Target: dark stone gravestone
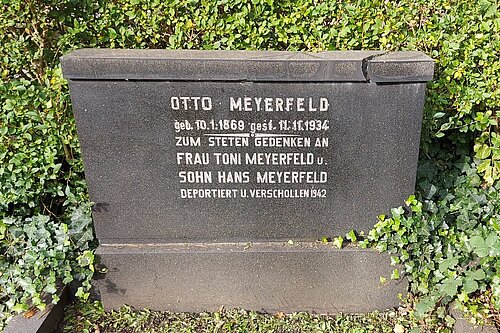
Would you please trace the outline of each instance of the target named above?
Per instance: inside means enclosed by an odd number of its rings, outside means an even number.
[[[387,256],[356,247],[339,250],[317,241],[321,237],[343,235],[351,229],[368,231],[376,221],[376,216],[402,204],[414,190],[425,84],[433,75],[434,61],[421,53],[368,51],[307,53],[291,52],[128,50],[83,49],[62,58],[64,74],[69,83],[94,211],[95,230],[100,243],[97,254],[108,271],[97,283],[105,306],[111,309],[126,304],[138,307],[183,311],[215,310],[222,306],[269,311],[358,312],[389,308],[398,304],[397,294],[405,291],[405,283],[392,282],[381,285],[378,278],[390,275],[392,269]]]

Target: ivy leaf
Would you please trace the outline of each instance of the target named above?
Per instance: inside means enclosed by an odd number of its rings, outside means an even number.
[[[498,308],[500,308],[500,278],[499,276],[495,276],[492,281],[491,285],[494,298],[495,306]]]
[[[38,229],[38,227],[34,224],[36,223],[29,223],[24,225],[23,230],[26,234],[29,239],[33,239],[33,240],[37,238],[36,236]]]
[[[7,228],[6,224],[2,221],[0,219],[0,240],[1,240],[5,237],[5,233],[7,229]]]
[[[405,213],[404,208],[400,206],[401,207],[391,209],[391,214],[392,212],[393,217],[397,217],[401,216]]]
[[[481,280],[485,279],[486,275],[486,274],[483,269],[478,269],[478,270],[470,272],[470,276],[474,279],[477,280]]]
[[[427,192],[425,193],[425,197],[426,199],[430,199],[434,196],[437,191],[437,187],[433,184],[429,184],[427,188]]]
[[[354,230],[349,231],[346,235],[346,237],[349,241],[354,242],[357,240],[356,234]]]
[[[455,278],[452,277],[445,279],[439,289],[443,293],[448,296],[452,297],[456,295],[458,291],[458,287],[462,285],[462,278]]]
[[[79,258],[78,256],[78,261],[81,266],[89,266],[93,265],[94,260],[94,256],[93,252],[89,251],[85,251]]]
[[[469,214],[465,211],[457,217],[456,221],[458,229],[463,231],[470,230],[475,227],[478,223],[476,219],[471,219],[469,218]]]
[[[86,244],[94,239],[93,233],[91,229],[89,227],[82,232],[75,234],[74,237],[75,237],[77,242],[77,246],[82,249],[84,249],[88,247],[88,245],[84,246]]]
[[[486,145],[482,145],[478,147],[476,151],[476,155],[479,159],[483,160],[489,157],[491,153],[491,148]]]
[[[55,294],[57,291],[56,286],[52,284],[48,284],[43,290],[48,293],[51,294]]]
[[[473,236],[469,241],[470,245],[473,247],[474,251],[479,257],[485,257],[489,254],[490,250],[484,239],[480,236]]]
[[[490,254],[493,258],[497,258],[500,257],[500,242],[496,242],[495,244],[491,246],[490,250]]]
[[[4,107],[3,105],[4,110],[9,111],[13,109],[15,104],[15,102],[13,100],[9,99],[8,98],[5,102]]]
[[[343,241],[343,237],[340,236],[333,239],[333,245],[339,249],[343,248],[342,247]]]
[[[486,238],[485,242],[487,246],[492,247],[497,243],[499,239],[497,235],[495,234],[491,234]]]
[[[490,5],[484,16],[484,18],[486,18],[493,17],[497,11],[497,5],[498,4],[494,3]]]
[[[110,39],[115,39],[117,35],[117,33],[115,29],[110,27],[109,29],[108,27],[108,32]]]
[[[479,286],[477,282],[472,278],[465,278],[465,280],[463,286],[463,291],[468,294],[472,293],[478,290]]]
[[[478,165],[477,170],[479,172],[484,172],[490,168],[491,168],[491,160],[487,159],[488,160],[484,160]]]
[[[458,264],[458,259],[454,257],[452,258],[446,259],[442,261],[439,265],[439,271],[443,272],[450,268],[452,268],[456,265]]]
[[[430,297],[426,297],[421,300],[417,302],[415,306],[417,315],[421,317],[431,310],[435,307],[436,301],[432,300]]]

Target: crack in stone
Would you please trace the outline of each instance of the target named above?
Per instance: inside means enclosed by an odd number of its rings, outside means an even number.
[[[367,82],[371,82],[371,80],[368,74],[368,67],[369,61],[387,54],[391,52],[392,51],[387,51],[379,54],[375,54],[367,57],[362,60],[362,73],[364,76]]]

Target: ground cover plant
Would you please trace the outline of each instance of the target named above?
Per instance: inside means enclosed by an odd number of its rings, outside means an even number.
[[[2,321],[13,313],[43,307],[46,297],[54,294],[59,284],[78,282],[77,296],[86,299],[93,270],[94,243],[89,202],[67,84],[61,74],[59,57],[73,49],[85,47],[298,50],[312,51],[365,49],[380,50],[421,50],[436,60],[437,68],[434,81],[428,84],[424,114],[418,179],[415,197],[409,198],[407,207],[395,208],[386,216],[381,216],[373,231],[363,236],[352,232],[343,238],[390,252],[401,269],[395,269],[392,278],[406,277],[410,280],[411,302],[419,319],[432,312],[446,321],[446,306],[455,301],[476,320],[498,321],[500,302],[500,205],[497,191],[500,175],[500,132],[498,125],[500,98],[500,14],[495,1],[435,0],[348,0],[342,1],[292,0],[171,0],[100,0],[2,0],[0,5],[0,310]]]
[[[385,312],[375,312],[363,315],[350,315],[340,314],[331,316],[302,313],[298,313],[287,315],[283,313],[265,314],[242,310],[222,310],[211,313],[203,313],[197,314],[164,312],[145,310],[134,310],[125,306],[119,310],[105,312],[99,302],[91,304],[73,304],[67,310],[64,324],[61,328],[61,333],[92,332],[105,332],[109,333],[120,332],[162,333],[173,332],[185,333],[198,332],[240,332],[304,333],[309,332],[320,333],[324,332],[337,333],[370,333],[374,332],[385,333],[419,332],[421,327],[417,327],[408,310],[403,308],[397,310]],[[441,326],[439,320],[430,316],[426,322],[425,329],[430,332],[450,332],[448,328]]]

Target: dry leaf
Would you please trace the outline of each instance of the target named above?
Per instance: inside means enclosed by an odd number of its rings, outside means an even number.
[[[24,318],[30,318],[32,317],[38,312],[36,308],[32,308],[23,314]]]
[[[286,315],[285,314],[284,312],[277,312],[275,315],[276,318],[280,319],[284,319]]]
[[[400,324],[396,324],[394,328],[394,333],[404,333],[405,331],[404,327]]]

